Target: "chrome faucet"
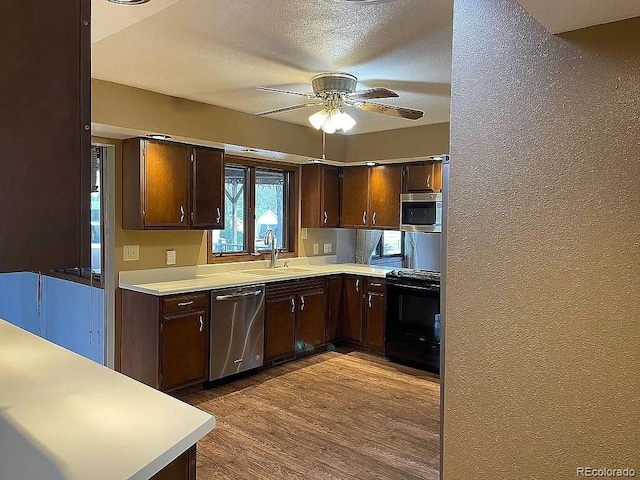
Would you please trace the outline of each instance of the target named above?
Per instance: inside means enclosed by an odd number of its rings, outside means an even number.
[[[270,261],[269,268],[275,268],[278,257],[280,250],[275,248],[276,238],[274,231],[272,229],[268,229],[265,233],[264,238],[264,245],[270,245],[271,255]]]

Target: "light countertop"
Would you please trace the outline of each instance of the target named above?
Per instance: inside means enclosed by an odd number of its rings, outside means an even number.
[[[255,284],[260,284],[302,278],[309,278],[337,274],[351,274],[382,278],[394,268],[345,263],[309,264],[306,258],[287,260],[289,267],[284,267],[284,261],[279,260],[275,269],[266,268],[268,261],[243,262],[224,264],[216,264],[187,267],[179,267],[120,272],[119,286],[124,289],[159,296]]]
[[[174,398],[82,357],[0,319],[0,478],[15,480],[110,479],[148,479],[193,445],[216,425],[213,417]]]

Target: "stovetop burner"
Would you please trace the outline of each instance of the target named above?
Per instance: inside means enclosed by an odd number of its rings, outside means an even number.
[[[405,269],[401,270],[394,270],[386,274],[387,278],[419,280],[431,283],[440,283],[440,272],[437,272],[419,269]]]

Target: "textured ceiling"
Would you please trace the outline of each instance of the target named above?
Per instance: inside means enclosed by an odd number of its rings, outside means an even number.
[[[530,13],[551,33],[559,33],[630,18],[640,16],[640,0],[582,0],[578,2],[574,0],[519,0],[526,10]]]
[[[424,110],[423,120],[414,121],[348,109],[358,123],[350,133],[366,133],[449,121],[451,70],[452,0],[382,0],[378,1],[314,0],[154,0],[139,6],[118,6],[99,0],[92,0],[93,15],[92,26],[92,75],[96,78],[250,113],[254,113],[304,103],[304,97],[259,91],[254,87],[265,86],[311,93],[310,77],[320,72],[341,71],[356,75],[359,80],[358,88],[385,87],[396,91],[400,97],[378,102]],[[640,15],[640,0],[581,0],[577,9],[575,0],[518,0],[548,30],[555,33]],[[307,108],[275,115],[271,118],[308,126],[308,116],[320,108]]]
[[[302,103],[305,99],[297,96],[258,91],[254,87],[265,86],[311,93],[310,77],[323,71],[343,71],[356,75],[359,80],[358,88],[382,86],[396,91],[400,97],[379,102],[425,110],[425,119],[414,121],[348,108],[358,123],[351,133],[363,133],[449,121],[451,66],[452,0],[401,0],[368,3],[339,0],[271,0],[267,1],[209,0],[154,0],[143,6],[119,6],[108,4],[103,0],[93,0],[93,32],[92,75],[96,78],[251,113]],[[276,114],[272,118],[309,126],[307,117],[320,108],[307,108],[298,111]]]

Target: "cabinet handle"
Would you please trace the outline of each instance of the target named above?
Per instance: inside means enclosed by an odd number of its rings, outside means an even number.
[[[221,218],[221,211],[219,207],[216,207],[217,214],[216,221],[217,224],[220,224]]]
[[[301,298],[301,311],[304,311],[305,303],[305,301],[304,296],[299,297]]]
[[[368,212],[364,211],[363,212],[362,218],[363,224],[366,224],[366,213]]]
[[[380,283],[371,283],[370,285],[374,287],[380,287],[383,285]]]
[[[181,204],[180,209],[180,214],[181,212],[180,220],[181,224],[184,220],[185,216],[185,211],[183,206]]]
[[[372,306],[372,296],[370,293],[368,296],[368,303],[370,309]]]
[[[431,175],[429,174],[427,175],[426,184],[427,188],[431,188],[430,183]]]
[[[293,298],[291,298],[291,308],[292,306],[291,312],[294,313],[295,313],[295,299]]]
[[[180,307],[188,306],[193,304],[194,303],[193,299],[192,301],[184,302],[179,302],[177,305]]]
[[[203,330],[204,323],[203,322],[203,318],[201,315],[199,318],[199,332],[202,332]]]
[[[374,226],[376,223],[376,212],[373,212],[372,218],[372,222]]]
[[[327,224],[328,222],[328,214],[326,210],[324,212],[324,224]]]
[[[357,292],[359,292],[359,279],[356,279],[355,286]]]

